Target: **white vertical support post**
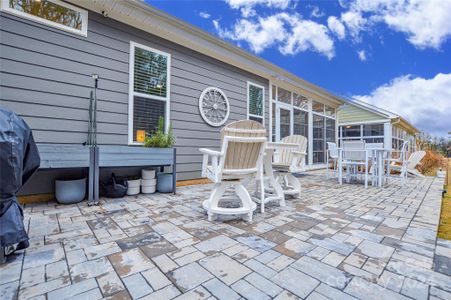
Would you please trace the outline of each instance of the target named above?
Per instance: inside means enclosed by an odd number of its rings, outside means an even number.
[[[269,135],[268,140],[272,142],[276,142],[272,140],[273,131],[272,133],[272,130],[273,125],[272,122],[272,97],[273,99],[272,90],[272,83],[270,79],[269,84],[268,101],[269,119],[267,124],[269,124]]]
[[[384,122],[384,148],[388,150],[392,149],[392,125],[390,122],[386,122],[385,124]]]
[[[308,102],[308,165],[311,167],[313,164],[313,122],[312,103],[312,99],[309,99]]]

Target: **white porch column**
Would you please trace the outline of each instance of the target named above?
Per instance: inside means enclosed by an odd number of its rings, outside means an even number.
[[[388,149],[392,149],[392,125],[390,122],[386,122],[385,124],[384,122],[384,148],[390,150]]]
[[[312,101],[310,98],[308,101],[308,165],[311,166],[313,165],[313,120],[312,105]]]

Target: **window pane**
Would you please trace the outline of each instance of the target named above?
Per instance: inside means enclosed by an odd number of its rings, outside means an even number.
[[[134,97],[133,114],[133,140],[136,141],[137,137],[137,130],[144,130],[147,134],[151,133],[156,130],[160,116],[165,117],[166,103],[165,101],[162,101],[151,99],[136,96]]]
[[[312,110],[315,112],[319,113],[324,114],[324,104],[314,101],[312,103]]]
[[[163,97],[166,97],[167,87],[167,56],[143,49],[135,46],[134,69],[134,91],[151,95]]]
[[[258,87],[253,85],[249,85],[249,91],[248,89],[249,97],[249,114],[260,116],[263,116],[263,88]]]
[[[331,107],[327,106],[325,106],[325,115],[330,116],[335,116],[335,109]]]
[[[384,125],[382,124],[372,124],[370,125],[363,125],[363,136],[383,136],[384,134]]]
[[[46,0],[37,1],[25,0],[9,0],[9,7],[15,10],[22,12],[47,20],[78,30],[82,31],[82,16],[80,12],[71,9]]]
[[[325,126],[324,117],[313,115],[313,163],[321,163],[325,162],[325,154],[324,156],[325,150]]]
[[[293,105],[304,109],[308,109],[308,99],[304,96],[299,94],[293,93]]]
[[[360,137],[360,125],[356,125],[354,126],[343,126],[342,129],[342,136],[345,137]]]
[[[282,88],[279,87],[278,90],[278,101],[286,103],[291,104],[291,92]]]

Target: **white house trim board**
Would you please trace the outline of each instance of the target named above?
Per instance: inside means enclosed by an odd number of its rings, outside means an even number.
[[[67,3],[59,0],[47,0],[60,6],[65,7],[77,12],[81,14],[82,20],[82,26],[81,30],[80,30],[42,18],[38,16],[32,15],[28,13],[16,10],[17,9],[10,8],[9,3],[10,0],[0,0],[0,10],[11,14],[43,24],[52,27],[65,31],[86,37],[87,37],[88,27],[88,11]]]
[[[128,145],[142,145],[142,143],[136,142],[133,139],[133,128],[134,96],[138,96],[155,100],[164,101],[166,102],[165,113],[165,131],[168,132],[170,125],[170,98],[171,66],[171,54],[150,47],[130,40],[129,65],[129,84],[128,107]],[[166,97],[156,96],[140,93],[134,91],[134,66],[135,48],[137,47],[149,51],[163,55],[167,57],[167,76]]]
[[[390,119],[380,119],[382,120],[378,120],[364,121],[354,122],[338,123],[339,126],[344,126],[361,125],[378,124],[390,122]]]

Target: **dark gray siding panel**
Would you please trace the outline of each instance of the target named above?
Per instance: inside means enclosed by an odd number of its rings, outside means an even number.
[[[222,89],[229,99],[231,107],[229,122],[246,118],[247,104],[247,80],[265,86],[266,97],[265,124],[269,125],[269,111],[268,100],[269,96],[268,81],[262,78],[134,28],[90,12],[88,34],[87,38],[70,34],[60,30],[1,12],[0,17],[0,105],[10,108],[24,117],[33,129],[36,140],[42,143],[83,143],[87,139],[89,96],[93,83],[90,74],[97,73],[100,77],[98,96],[98,143],[115,145],[127,144],[128,124],[128,73],[130,40],[171,54],[171,120],[177,141],[178,155],[178,179],[200,178],[201,158],[198,147],[218,148],[219,128],[214,128],[203,122],[198,109],[198,97],[206,87],[213,86]]]

